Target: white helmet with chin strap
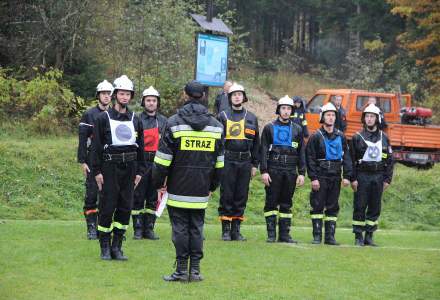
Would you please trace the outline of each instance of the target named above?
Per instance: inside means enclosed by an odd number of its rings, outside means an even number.
[[[277,105],[275,114],[279,114],[280,110],[280,107],[283,105],[287,105],[292,107],[293,110],[294,103],[292,98],[291,98],[287,95],[285,95],[285,96],[279,99]]]
[[[380,114],[381,112],[379,108],[375,105],[373,104],[369,104],[364,110],[362,113],[361,119],[362,123],[365,123],[365,117],[366,113],[371,113],[376,115],[377,117],[376,122],[377,124],[381,123],[381,118]]]
[[[112,95],[113,91],[113,85],[109,82],[106,79],[98,84],[96,88],[96,92],[95,97],[98,97],[98,94],[101,92],[106,91],[110,92],[110,95]]]
[[[239,84],[234,82],[229,89],[228,94],[228,98],[230,102],[231,100],[232,93],[237,92],[242,92],[243,94],[243,103],[247,102],[248,100],[248,99],[243,86]]]
[[[132,99],[134,95],[134,85],[132,81],[125,75],[122,75],[114,80],[114,93],[116,94],[118,90],[123,90],[130,91],[132,95]]]
[[[328,103],[322,106],[320,112],[320,116],[319,118],[321,124],[322,122],[323,124],[324,120],[323,118],[325,113],[328,112],[332,111],[336,113],[335,114],[338,112],[335,106],[330,102],[328,102]]]
[[[144,105],[144,98],[148,96],[153,96],[157,98],[158,104],[158,109],[160,105],[160,95],[158,91],[152,86],[151,86],[147,89],[146,89],[143,91],[140,105],[143,107]]]

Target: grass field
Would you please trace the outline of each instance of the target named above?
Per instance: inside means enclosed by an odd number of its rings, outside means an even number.
[[[24,221],[2,220],[0,226],[0,299],[223,299],[438,299],[440,294],[440,232],[383,230],[378,232],[376,241],[382,247],[374,248],[368,247],[358,248],[353,246],[353,234],[347,229],[337,230],[337,237],[342,246],[336,247],[309,244],[311,234],[309,228],[294,228],[292,235],[301,242],[295,246],[284,244],[266,244],[265,239],[265,227],[260,225],[244,226],[242,231],[249,241],[241,243],[220,241],[220,225],[206,225],[205,259],[201,262],[205,282],[188,284],[162,282],[161,276],[173,270],[174,249],[170,239],[170,226],[162,222],[158,227],[160,241],[133,241],[131,229],[124,245],[126,255],[130,258],[127,262],[104,262],[99,259],[99,247],[97,242],[85,240],[84,223],[76,221]]]

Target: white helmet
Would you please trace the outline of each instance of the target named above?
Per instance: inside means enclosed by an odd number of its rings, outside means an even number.
[[[292,98],[291,98],[287,95],[285,95],[285,96],[279,99],[277,104],[276,113],[277,114],[279,114],[279,110],[282,105],[287,105],[292,107],[293,109],[294,103]]]
[[[232,94],[232,93],[237,92],[242,92],[243,94],[243,103],[248,101],[248,99],[247,97],[243,86],[239,84],[234,82],[229,89],[228,93],[228,97],[229,101],[230,101]]]
[[[376,114],[377,118],[377,123],[381,123],[381,118],[380,114],[381,112],[379,108],[375,105],[373,104],[369,104],[364,110],[362,113],[361,119],[362,123],[365,123],[365,117],[366,113],[369,113]]]
[[[324,122],[323,117],[326,112],[332,111],[336,113],[338,112],[335,106],[330,102],[328,102],[328,103],[322,106],[320,112],[320,119],[319,117],[320,123],[322,123]]]
[[[122,75],[114,80],[114,90],[124,90],[131,91],[133,95],[134,93],[134,87],[133,83],[126,75]]]
[[[141,103],[141,104],[139,105],[144,106],[144,98],[147,96],[153,96],[157,97],[158,103],[158,109],[160,105],[160,95],[158,91],[152,86],[148,87],[150,88],[144,90],[142,94]]]
[[[105,91],[109,91],[111,96],[113,92],[113,85],[109,82],[106,80],[104,80],[97,85],[96,89],[96,93],[95,97],[98,97],[99,92]]]

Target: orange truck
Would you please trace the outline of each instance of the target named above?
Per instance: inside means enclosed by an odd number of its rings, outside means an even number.
[[[330,101],[337,95],[342,96],[342,106],[346,111],[347,128],[345,133],[349,141],[356,132],[362,129],[361,118],[362,111],[371,96],[376,98],[376,105],[380,107],[384,115],[385,120],[388,126],[385,131],[390,139],[393,150],[393,156],[395,160],[408,166],[422,168],[431,168],[435,163],[440,161],[440,126],[430,125],[430,119],[433,112],[429,109],[411,106],[411,96],[407,94],[399,95],[400,94],[372,92],[362,90],[344,89],[321,89],[308,101],[306,106],[307,110],[306,117],[308,124],[309,131],[312,132],[318,129],[321,125],[319,122],[319,112],[322,105]]]

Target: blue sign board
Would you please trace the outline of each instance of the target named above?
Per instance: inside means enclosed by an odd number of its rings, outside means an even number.
[[[201,33],[197,33],[197,38],[196,72],[196,77],[195,79],[204,85],[211,86],[223,86],[223,85],[227,78],[228,62],[228,48],[229,42],[228,38],[224,36]]]

